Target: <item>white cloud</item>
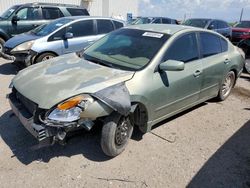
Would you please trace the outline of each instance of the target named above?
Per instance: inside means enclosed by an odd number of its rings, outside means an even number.
[[[149,16],[162,16],[175,17],[179,19],[183,18],[184,14],[190,15],[192,17],[222,17],[225,19],[229,19],[238,18],[240,12],[243,7],[249,10],[245,12],[245,16],[250,18],[250,0],[141,0],[140,5],[140,15]]]

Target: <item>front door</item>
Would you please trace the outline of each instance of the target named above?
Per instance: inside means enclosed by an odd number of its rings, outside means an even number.
[[[68,33],[72,33],[73,34],[73,38],[67,39],[64,40],[63,49],[63,53],[68,53],[80,51],[87,47],[87,46],[91,44],[96,40],[98,39],[98,36],[96,36],[96,29],[95,29],[93,20],[84,20],[73,23],[69,26],[68,27],[66,32]]]
[[[150,85],[152,89],[152,95],[154,114],[154,120],[163,119],[169,115],[173,114],[195,103],[199,100],[199,96],[201,87],[202,79],[202,63],[199,57],[198,46],[197,41],[197,37],[195,33],[189,33],[191,34],[186,34],[175,40],[165,54],[162,62],[169,60],[175,60],[184,62],[185,66],[184,70],[180,71],[156,71],[153,75],[152,83]]]
[[[9,29],[9,33],[13,36],[26,32],[27,32],[35,28],[44,23],[41,19],[41,16],[39,7],[22,7],[22,8],[18,10],[14,16],[18,19],[14,20],[12,19],[10,22]]]

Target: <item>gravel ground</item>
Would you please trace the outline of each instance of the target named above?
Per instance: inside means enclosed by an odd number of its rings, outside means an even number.
[[[159,124],[149,133],[142,135],[136,130],[125,152],[115,158],[111,159],[103,154],[100,147],[100,130],[81,134],[71,139],[66,146],[55,145],[51,147],[33,151],[29,148],[37,142],[21,125],[16,117],[12,115],[6,96],[10,92],[8,86],[12,77],[16,74],[17,68],[8,62],[0,60],[0,187],[102,187],[169,187],[173,188],[188,187],[192,188],[209,187],[226,187],[250,187],[250,76],[245,74],[240,78],[232,94],[226,101],[219,103],[212,101],[207,102]]]

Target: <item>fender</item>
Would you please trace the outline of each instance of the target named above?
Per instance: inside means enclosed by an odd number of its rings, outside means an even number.
[[[0,37],[4,39],[6,41],[12,37],[4,31],[4,30],[0,28]]]

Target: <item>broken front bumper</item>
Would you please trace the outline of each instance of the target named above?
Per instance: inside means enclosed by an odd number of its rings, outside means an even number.
[[[12,93],[8,96],[9,100],[9,103],[13,112],[18,118],[25,128],[39,141],[44,141],[46,140],[51,142],[52,144],[53,137],[54,135],[52,131],[48,129],[41,125],[36,124],[34,121],[33,115],[28,112],[24,107],[15,97],[13,93]]]

